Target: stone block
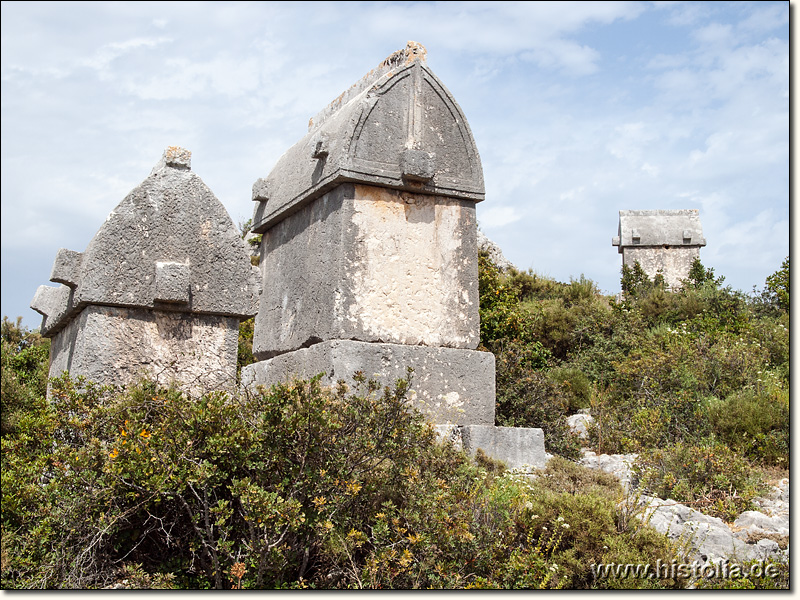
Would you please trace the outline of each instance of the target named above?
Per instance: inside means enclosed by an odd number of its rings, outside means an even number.
[[[683,245],[685,240],[691,240],[693,245],[705,246],[706,242],[703,233],[698,209],[680,209],[678,210],[619,210],[619,218],[618,243],[612,244],[620,246],[618,251],[622,253],[624,247],[634,244],[645,246]]]
[[[270,196],[269,189],[269,185],[268,181],[264,178],[259,178],[254,182],[252,190],[252,200],[260,202],[267,202]]]
[[[479,341],[478,279],[475,208],[473,202],[345,183],[294,213],[263,233],[260,266],[265,282],[256,319],[253,350],[256,357],[262,360],[324,340],[338,339],[475,349]]]
[[[401,171],[404,179],[422,182],[426,182],[432,179],[435,173],[435,162],[430,153],[420,150],[408,149],[403,152],[401,163]]]
[[[82,375],[92,381],[122,386],[134,383],[143,377],[149,377],[166,386],[176,382],[184,390],[197,394],[217,389],[234,391],[236,380],[236,361],[238,345],[238,317],[200,315],[140,308],[124,308],[91,305],[85,308],[52,338],[51,349],[50,377],[57,377],[67,370],[72,376]]]
[[[185,169],[191,169],[191,151],[177,146],[169,146],[164,153],[164,160],[166,165],[176,168]]]
[[[43,285],[38,287],[34,297],[31,302],[30,307],[43,316],[40,332],[44,337],[49,337],[76,311],[72,301],[73,295],[73,290],[65,285],[60,285],[56,287]]]
[[[659,275],[663,277],[666,284],[672,291],[682,287],[682,281],[687,278],[693,261],[698,258],[700,248],[706,245],[697,208],[680,210],[620,210],[618,235],[612,238],[612,245],[617,246],[619,253],[623,255],[623,266],[632,267],[638,262],[646,274],[652,279]]]
[[[156,262],[155,287],[155,291],[154,300],[158,302],[174,303],[179,304],[188,304],[190,299],[191,268],[188,264],[169,262]]]
[[[76,304],[153,307],[157,296],[156,262],[190,264],[191,310],[198,313],[249,317],[261,284],[251,271],[248,250],[237,229],[224,207],[202,180],[188,168],[190,153],[170,146],[152,173],[115,208],[92,240],[84,253],[80,282],[75,293]]]
[[[74,289],[78,284],[80,280],[80,268],[83,255],[82,253],[64,249],[59,249],[51,272],[50,281],[66,285]]]
[[[438,424],[433,426],[436,433],[438,441],[441,443],[451,443],[458,451],[463,449],[461,433],[461,427],[453,424]]]
[[[282,156],[267,177],[270,187],[269,202],[260,202],[253,215],[253,231],[261,234],[281,220],[342,183],[349,182],[463,199],[478,202],[484,200],[485,192],[479,154],[465,116],[450,93],[426,65],[424,47],[411,41],[406,48],[393,54],[309,121],[309,132]]]
[[[66,285],[39,288],[31,306],[43,315],[41,334],[51,338],[51,377],[67,370],[73,377],[84,376],[96,382],[124,385],[146,375],[167,384],[173,381],[199,393],[213,388],[233,389],[236,373],[239,320],[255,315],[261,286],[259,269],[252,268],[248,249],[225,209],[201,179],[191,171],[191,152],[176,146],[168,147],[151,174],[116,206],[83,253],[59,250],[50,279]]]
[[[474,455],[478,448],[482,449],[487,455],[495,459],[502,460],[510,468],[523,468],[527,466],[535,468],[544,468],[546,464],[546,457],[543,431],[538,428],[504,427],[497,427],[490,425],[469,424],[461,427],[461,438],[464,449]]]
[[[335,340],[320,343],[247,366],[242,370],[242,386],[253,390],[257,385],[268,386],[298,378],[306,379],[322,373],[324,385],[332,385],[341,379],[352,386],[354,374],[359,371],[369,378],[376,377],[382,385],[393,385],[396,380],[406,377],[406,366],[414,369],[409,399],[432,423],[447,424],[476,424],[494,425],[495,381],[494,357],[491,353],[460,349],[363,342],[347,340]]]

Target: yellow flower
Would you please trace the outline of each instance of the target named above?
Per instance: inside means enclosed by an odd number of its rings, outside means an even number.
[[[145,430],[147,429],[143,429],[139,435],[143,438],[147,439],[148,438],[150,437],[150,433]]]
[[[116,449],[114,449],[109,455],[112,460],[118,456],[118,450]]]
[[[352,495],[357,495],[360,490],[363,486],[357,482],[353,482],[351,483],[347,483],[346,487],[347,493],[351,494]]]
[[[403,554],[399,560],[400,566],[407,567],[411,563],[413,559],[413,555],[408,549],[404,549]]]

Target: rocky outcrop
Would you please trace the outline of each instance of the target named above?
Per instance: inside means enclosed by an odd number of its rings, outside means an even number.
[[[478,230],[477,235],[478,249],[487,253],[492,261],[500,270],[504,271],[513,268],[519,270],[516,266],[508,260],[507,260],[499,246],[493,242],[482,232]]]
[[[733,562],[741,562],[751,560],[789,560],[789,479],[784,479],[766,496],[753,501],[759,510],[743,512],[732,525],[705,514],[694,508],[670,499],[662,499],[636,492],[637,482],[631,468],[637,454],[598,455],[592,451],[584,449],[580,463],[589,468],[598,469],[615,475],[621,482],[628,496],[620,507],[636,515],[658,531],[676,542],[686,553],[688,560],[696,560],[702,563],[715,562],[726,559]]]

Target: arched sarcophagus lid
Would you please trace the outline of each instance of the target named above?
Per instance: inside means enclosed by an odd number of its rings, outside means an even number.
[[[619,220],[618,235],[612,238],[612,245],[618,246],[618,253],[622,254],[625,248],[650,247],[702,247],[706,245],[698,209],[680,209],[676,210],[619,210]]]
[[[42,334],[51,336],[63,329],[80,310],[89,305],[136,308],[153,308],[188,313],[248,318],[257,312],[260,278],[257,268],[251,266],[246,245],[223,205],[201,179],[191,171],[191,152],[173,145],[166,150],[161,160],[146,179],[128,194],[111,213],[83,253],[62,249],[57,255],[50,278],[58,287],[40,286],[30,307],[43,315]]]
[[[308,134],[285,153],[266,179],[258,179],[253,188],[253,200],[259,202],[254,215],[254,231],[260,233],[340,183],[353,182],[421,193],[478,201],[484,200],[484,184],[480,158],[469,126],[460,108],[450,93],[426,65],[426,50],[419,44],[410,41],[406,48],[394,53],[310,121]]]

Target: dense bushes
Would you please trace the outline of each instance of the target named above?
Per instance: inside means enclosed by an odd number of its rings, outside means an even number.
[[[124,580],[129,587],[387,587],[682,587],[685,580],[593,580],[591,563],[668,562],[676,556],[664,537],[619,511],[622,490],[616,481],[556,456],[537,480],[510,474],[488,459],[473,461],[450,446],[438,444],[433,430],[406,405],[407,380],[385,390],[360,376],[357,389],[323,389],[315,379],[243,395],[212,393],[198,399],[145,382],[124,392],[64,378],[51,382],[51,401],[46,400],[48,342],[4,318],[2,332],[2,587],[102,587]],[[788,467],[789,319],[778,292],[788,292],[788,271],[773,281],[775,291],[748,298],[721,285],[721,280],[699,264],[685,290],[673,293],[633,272],[632,293],[620,302],[600,295],[592,282],[582,277],[567,284],[528,273],[501,274],[484,255],[480,260],[481,342],[497,355],[497,423],[544,428],[549,452],[577,458],[579,442],[566,425],[567,415],[588,405],[596,420],[588,442],[599,452],[639,451],[639,480],[646,489],[731,519],[762,490],[758,467]],[[249,323],[240,337],[240,366],[251,362]]]
[[[690,503],[699,510],[732,522],[743,511],[756,509],[751,501],[757,496],[766,492],[766,488],[746,460],[723,443],[706,443],[695,445],[678,442],[662,449],[648,448],[643,451],[636,466],[640,478],[639,483],[642,488],[654,496]],[[730,490],[737,490],[734,495]]]
[[[482,280],[492,283],[481,287],[481,303],[492,311],[501,298],[505,318],[482,330],[482,342],[497,355],[497,424],[543,428],[548,451],[568,457],[577,457],[578,445],[566,426],[566,416],[588,405],[595,420],[588,443],[598,452],[641,452],[642,475],[654,489],[686,499],[707,498],[706,510],[731,517],[746,507],[757,484],[744,477],[732,477],[727,468],[789,467],[789,374],[788,257],[777,273],[767,278],[765,290],[750,297],[723,285],[724,279],[696,259],[681,290],[667,291],[662,277],[651,281],[638,263],[622,268],[622,299],[602,297],[593,284],[584,278],[563,284],[532,273],[499,273],[485,256],[481,258]],[[701,470],[679,467],[695,453],[700,457],[710,447],[716,456],[728,456],[730,461],[707,461]],[[657,464],[670,465],[671,473],[658,472]],[[728,498],[718,498],[722,485]]]
[[[359,376],[357,389],[323,389],[317,380],[283,385],[241,397],[217,392],[196,399],[146,381],[124,392],[64,377],[51,382],[51,401],[26,405],[17,425],[2,434],[2,586],[8,588],[92,588],[120,584],[127,587],[205,588],[315,587],[425,588],[576,587],[633,585],[639,582],[593,581],[591,563],[621,557],[648,562],[675,557],[666,539],[647,528],[629,528],[616,513],[622,490],[613,478],[556,458],[537,481],[477,465],[449,444],[439,444],[431,427],[406,403],[407,380],[385,390]],[[18,350],[4,354],[3,382],[30,371]],[[39,384],[31,378],[16,388],[4,388],[4,404],[21,390]],[[685,582],[666,579],[647,582],[656,587],[681,587]]]

